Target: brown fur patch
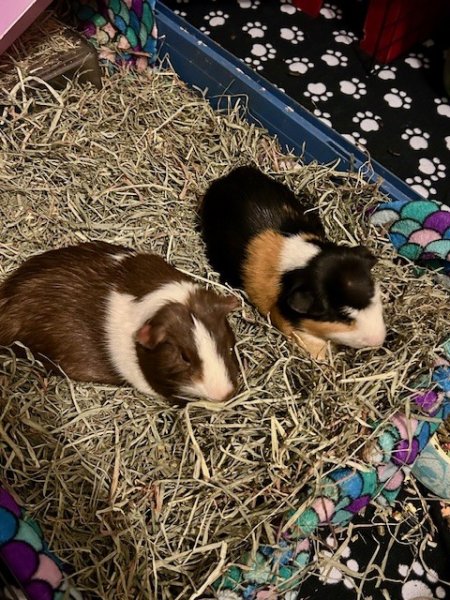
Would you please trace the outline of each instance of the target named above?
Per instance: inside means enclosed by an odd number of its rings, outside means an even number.
[[[317,321],[310,319],[305,319],[300,322],[300,328],[304,331],[316,337],[324,339],[329,339],[330,334],[342,333],[352,331],[356,328],[356,323],[347,323],[323,321]]]
[[[113,252],[128,252],[126,248],[106,244],[102,242],[93,242],[40,254],[29,259],[10,275],[0,287],[0,296],[2,307],[0,314],[0,345],[8,345],[17,340],[26,345],[41,359],[41,355],[50,359],[53,364],[60,365],[68,376],[78,380],[118,384],[122,381],[111,364],[104,343],[104,309],[102,300],[109,291],[112,278],[112,272],[118,265],[110,258]]]
[[[270,317],[272,324],[280,330],[284,334],[289,337],[291,336],[294,330],[294,326],[286,319],[281,315],[277,306],[273,306],[272,310],[270,312]]]
[[[291,336],[299,346],[306,350],[312,358],[316,360],[325,360],[327,353],[327,347],[328,343],[324,340],[322,338],[318,338],[310,334],[300,331],[293,331]]]
[[[278,328],[283,334],[292,339],[295,343],[301,347],[315,360],[323,360],[326,358],[327,342],[322,338],[307,332],[296,329],[294,325],[284,318],[279,312],[278,307],[274,306],[270,314],[272,324]]]
[[[200,379],[202,375],[202,365],[197,353],[196,347],[192,332],[193,326],[189,308],[181,303],[168,303],[158,310],[149,323],[149,330],[154,332],[156,337],[155,344],[136,344],[136,350],[140,368],[147,381],[156,392],[166,397],[170,397],[176,395],[181,385],[189,385],[194,377]]]
[[[280,290],[280,275],[278,270],[281,250],[283,245],[283,236],[272,230],[267,230],[262,233],[254,237],[249,243],[247,249],[247,254],[243,269],[243,279],[244,287],[249,296],[250,300],[262,314],[266,315],[270,312],[277,301]]]

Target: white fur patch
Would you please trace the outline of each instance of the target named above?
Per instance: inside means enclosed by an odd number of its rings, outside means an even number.
[[[386,327],[384,322],[380,286],[376,286],[374,295],[371,302],[367,308],[360,310],[348,307],[346,311],[349,316],[355,320],[356,327],[351,331],[339,333],[330,336],[330,340],[355,348],[376,347],[381,346],[384,342],[386,334]]]
[[[279,268],[281,273],[283,273],[296,269],[305,267],[310,261],[314,257],[321,251],[315,244],[305,240],[300,233],[294,236],[286,237],[284,241],[280,256],[280,261]]]
[[[198,354],[202,362],[202,366],[203,376],[201,381],[191,386],[186,386],[183,391],[189,394],[207,398],[213,401],[224,401],[234,388],[224,361],[218,350],[216,342],[212,335],[201,321],[193,317],[194,327],[194,337]]]
[[[138,301],[132,295],[120,293],[116,291],[111,292],[108,301],[106,315],[106,327],[107,345],[112,363],[117,372],[129,383],[142,392],[148,394],[155,394],[154,390],[149,385],[139,366],[135,345],[135,334],[144,323],[155,315],[157,311],[170,302],[186,303],[190,294],[199,287],[190,282],[173,282],[164,285],[155,291],[148,294]]]

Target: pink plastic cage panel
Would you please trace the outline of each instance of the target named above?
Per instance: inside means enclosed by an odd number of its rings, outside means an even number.
[[[0,12],[0,54],[4,52],[35,20],[50,4],[52,0],[3,0]]]

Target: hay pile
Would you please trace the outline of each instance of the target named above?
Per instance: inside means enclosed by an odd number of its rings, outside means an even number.
[[[62,58],[75,57],[84,46],[84,40],[55,17],[52,11],[45,11],[32,25],[25,34],[19,37],[6,53],[0,55],[0,102],[7,100],[8,92],[14,91],[15,86],[19,87],[24,77],[36,77],[41,78],[52,72],[58,71]]]
[[[363,448],[373,434],[366,425],[371,418],[385,421],[400,408],[413,376],[429,374],[442,333],[449,329],[448,293],[434,286],[432,278],[394,260],[394,251],[367,222],[363,209],[381,200],[376,188],[364,184],[359,176],[340,174],[334,166],[302,165],[300,160],[282,154],[276,142],[261,129],[245,123],[236,109],[227,114],[215,114],[204,100],[190,93],[170,69],[137,75],[124,70],[104,80],[104,90],[70,87],[60,93],[24,88],[4,114],[0,131],[0,279],[35,252],[98,238],[156,252],[201,281],[218,288],[217,278],[208,266],[196,226],[196,207],[210,181],[238,164],[253,162],[299,191],[306,190],[317,205],[331,238],[352,243],[364,241],[380,258],[376,271],[381,281],[390,333],[385,348],[374,351],[336,350],[327,366],[317,366],[287,341],[243,299],[242,310],[232,318],[242,372],[240,394],[218,411],[197,402],[182,410],[129,389],[76,383],[49,374],[31,357],[19,360],[6,348],[0,356],[0,427],[1,477],[6,478],[43,526],[55,551],[75,568],[74,580],[87,597],[161,599],[187,598],[200,588],[222,559],[227,564],[239,559],[242,551],[274,539],[270,526],[289,506],[296,506],[299,492],[337,464],[363,464]]]

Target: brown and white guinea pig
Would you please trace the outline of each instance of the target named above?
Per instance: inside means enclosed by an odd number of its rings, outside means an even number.
[[[203,288],[156,255],[135,252],[127,248],[100,242],[93,242],[45,252],[29,259],[6,279],[0,287],[0,345],[9,345],[19,340],[33,351],[49,359],[75,380],[116,384],[127,382],[143,393],[157,393],[170,398],[200,397],[215,401],[226,401],[236,390],[238,369],[233,347],[235,340],[226,315],[238,306],[238,299],[218,295]]]
[[[214,181],[205,194],[201,209],[201,224],[208,257],[212,266],[229,285],[243,288],[251,301],[263,315],[270,315],[272,323],[288,336],[292,336],[316,358],[324,357],[327,340],[355,348],[375,347],[383,344],[386,332],[379,288],[372,277],[371,270],[376,261],[367,248],[361,246],[349,247],[336,244],[326,239],[323,225],[315,212],[306,212],[301,200],[285,185],[271,178],[252,166],[243,166]]]

